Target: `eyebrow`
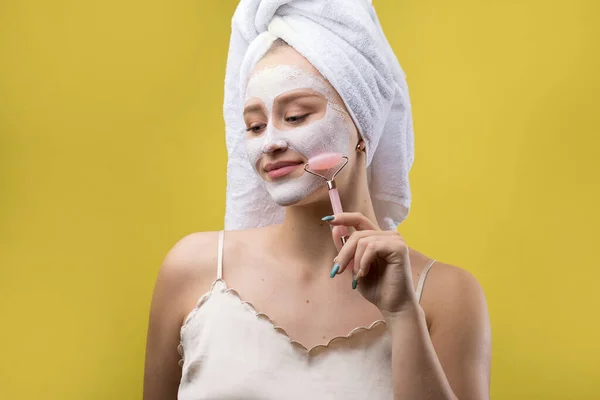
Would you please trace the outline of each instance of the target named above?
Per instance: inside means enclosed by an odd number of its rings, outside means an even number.
[[[285,93],[278,95],[275,99],[276,102],[280,102],[285,105],[290,103],[301,98],[314,97],[319,99],[326,100],[322,94],[304,91],[298,91],[300,92],[289,93]],[[257,104],[252,104],[245,107],[243,113],[244,115],[252,113],[256,113],[260,112],[264,110],[264,106],[261,104],[255,103]]]
[[[301,92],[287,93],[282,94],[276,97],[275,101],[281,102],[285,104],[292,102],[301,98],[308,97],[315,97],[317,98],[326,100],[323,96],[317,93],[302,91]]]
[[[244,114],[252,113],[256,113],[261,111],[263,110],[263,106],[260,104],[254,104],[247,106],[244,110]]]

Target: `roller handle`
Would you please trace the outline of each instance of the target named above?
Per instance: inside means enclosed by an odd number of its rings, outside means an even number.
[[[337,188],[333,188],[329,190],[329,194],[333,210],[334,215],[338,214],[343,212],[341,202]],[[345,244],[349,236],[349,232],[347,226],[339,226],[341,237],[342,244]]]

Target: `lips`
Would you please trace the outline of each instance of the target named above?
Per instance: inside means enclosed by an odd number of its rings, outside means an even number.
[[[287,175],[293,171],[298,167],[304,163],[300,161],[280,161],[275,163],[268,163],[264,169],[269,177],[269,178],[274,179],[282,177]]]

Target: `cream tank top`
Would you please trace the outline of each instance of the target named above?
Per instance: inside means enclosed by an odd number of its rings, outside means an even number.
[[[217,277],[210,290],[199,299],[195,308],[190,312],[181,328],[179,349],[182,374],[177,399],[186,400],[215,399],[258,399],[262,400],[303,399],[393,399],[391,357],[392,347],[391,338],[383,320],[373,322],[370,326],[354,328],[347,336],[333,338],[326,344],[307,349],[290,338],[284,330],[273,323],[268,316],[255,309],[252,304],[241,299],[235,290],[227,287],[222,277],[223,243],[224,231],[219,233]],[[426,275],[436,260],[432,260],[425,268],[419,280],[416,293],[420,300]]]

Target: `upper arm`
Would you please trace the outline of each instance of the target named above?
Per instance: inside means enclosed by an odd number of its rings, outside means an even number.
[[[485,296],[481,287],[475,277],[468,272],[459,268],[441,264],[437,269],[433,268],[430,274],[435,276],[425,287],[432,293],[430,303],[432,314],[430,331],[431,339],[445,374],[457,398],[461,400],[489,399],[491,364],[491,329]]]
[[[216,257],[217,239],[213,232],[195,233],[182,238],[169,252],[164,260],[157,277],[151,303],[147,337],[143,396],[144,400],[165,399],[176,399],[181,376],[181,369],[178,364],[180,356],[177,350],[180,340],[180,331],[183,320],[199,296],[209,289],[211,280],[216,273]]]

